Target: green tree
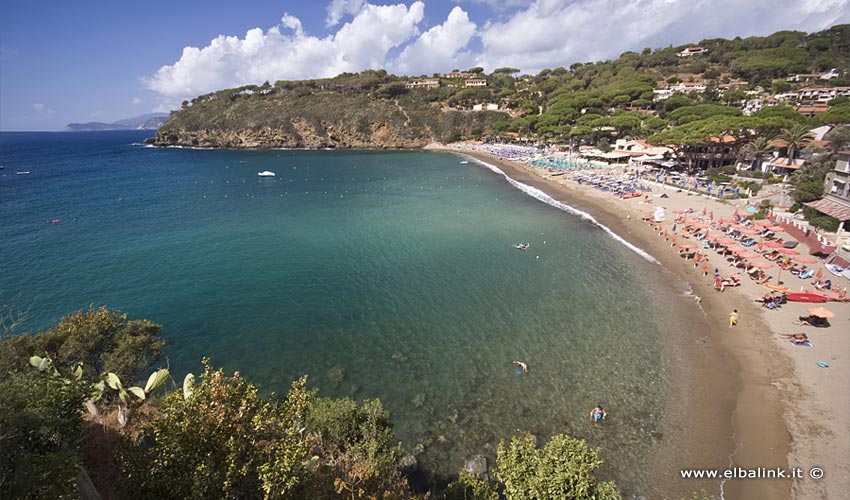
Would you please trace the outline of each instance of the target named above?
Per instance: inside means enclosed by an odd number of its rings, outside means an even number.
[[[758,137],[746,146],[746,152],[753,157],[753,163],[750,168],[757,169],[760,167],[764,157],[773,147],[768,139],[764,137]]]
[[[779,139],[783,140],[787,145],[788,164],[791,164],[792,160],[796,157],[798,152],[814,139],[814,134],[804,125],[798,124],[788,128],[783,128],[779,136]]]
[[[503,442],[498,445],[496,476],[504,485],[504,495],[509,500],[561,500],[565,499],[580,500],[614,500],[622,498],[613,482],[599,482],[593,473],[604,463],[598,456],[598,450],[588,448],[584,440],[576,440],[564,435],[553,436],[543,449],[538,449],[532,436],[526,434],[513,437],[508,445]]]
[[[308,442],[313,446],[311,453],[317,457],[319,466],[310,481],[309,498],[337,498],[341,493],[350,498],[378,498],[391,492],[399,498],[409,490],[406,480],[398,472],[402,455],[400,444],[395,441],[388,414],[379,400],[369,400],[360,404],[350,399],[315,398],[311,400],[307,409],[306,429]]]
[[[30,367],[23,371],[3,375],[0,379],[0,490],[5,498],[76,498],[75,479],[81,463],[80,443],[83,425],[81,414],[83,401],[86,396],[86,385],[45,372],[39,372]]]
[[[497,492],[491,484],[475,475],[465,471],[459,474],[458,479],[449,484],[443,496],[443,500],[498,500],[499,496]]]
[[[220,370],[214,371],[205,359],[205,369],[200,382],[187,399],[181,392],[173,392],[163,399],[161,409],[162,417],[152,423],[149,429],[151,440],[129,448],[123,456],[126,471],[136,483],[139,496],[154,498],[208,499],[293,498],[307,472],[309,443],[302,437],[309,394],[305,389],[306,377],[294,382],[290,391],[282,401],[277,401],[273,394],[267,398],[260,397],[257,388],[236,373],[229,378]]]
[[[850,126],[837,126],[824,137],[830,142],[830,146],[835,150],[841,150],[847,148],[850,143]]]
[[[127,315],[117,310],[112,310],[102,307],[96,309],[92,306],[86,311],[78,311],[62,318],[58,324],[47,331],[31,335],[20,335],[0,342],[0,373],[16,370],[25,365],[31,355],[49,356],[58,367],[67,369],[79,362],[85,366],[85,379],[95,381],[102,373],[115,372],[125,383],[135,381],[155,362],[161,357],[163,348],[167,342],[159,337],[161,326],[146,320],[128,320]]]
[[[850,123],[850,102],[843,102],[829,108],[827,112],[817,115],[814,119],[816,123],[821,124],[840,125]]]

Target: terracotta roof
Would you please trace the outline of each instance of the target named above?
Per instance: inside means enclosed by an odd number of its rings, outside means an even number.
[[[805,163],[805,159],[795,159],[790,164],[787,157],[778,157],[771,161],[769,165],[773,167],[783,168],[790,169],[797,169],[801,167]]]
[[[850,207],[825,198],[823,199],[804,204],[818,211],[840,220],[843,221],[850,220]]]

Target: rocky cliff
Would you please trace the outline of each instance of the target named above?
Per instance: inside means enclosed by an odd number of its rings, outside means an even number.
[[[330,91],[322,89],[300,89],[296,92],[275,88],[265,93],[246,93],[244,89],[229,89],[197,98],[172,115],[148,143],[163,146],[238,148],[418,148],[435,141],[443,142],[478,137],[491,131],[491,124],[508,116],[497,112],[468,112],[442,109],[438,103],[431,103],[408,94],[387,97],[360,91]]]

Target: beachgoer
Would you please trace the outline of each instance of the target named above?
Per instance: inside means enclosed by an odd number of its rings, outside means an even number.
[[[596,404],[598,405],[590,412],[591,420],[595,423],[606,418],[607,417],[607,413],[600,404]]]
[[[731,312],[729,317],[730,321],[730,328],[737,325],[739,318],[739,314],[737,310],[738,309],[734,309],[732,313]]]
[[[514,364],[518,366],[523,373],[527,373],[528,372],[528,368],[527,364],[521,361],[513,361]]]

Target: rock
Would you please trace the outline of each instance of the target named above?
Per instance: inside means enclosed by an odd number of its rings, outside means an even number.
[[[418,461],[414,455],[407,455],[402,458],[399,464],[399,467],[402,473],[410,473],[415,472],[418,468]]]
[[[488,466],[486,457],[481,455],[477,455],[467,462],[465,466],[465,471],[475,475],[485,475],[488,471]]]

